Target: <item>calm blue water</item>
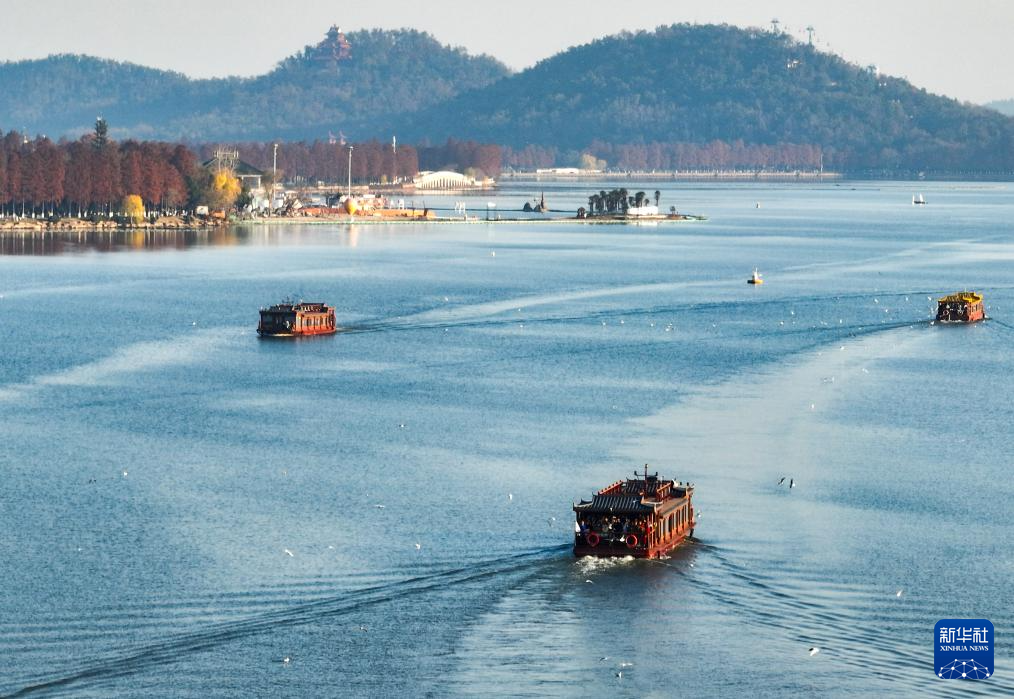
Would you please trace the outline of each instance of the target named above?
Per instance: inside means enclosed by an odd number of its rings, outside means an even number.
[[[710,216],[707,222],[647,227],[564,224],[253,227],[226,234],[35,241],[7,236],[0,250],[0,694],[91,696],[730,696],[1012,695],[1014,563],[1011,467],[1014,317],[1014,190],[1008,185],[835,184],[665,187],[661,205]],[[570,553],[573,502],[647,462],[666,476],[697,483],[698,540],[662,562],[577,562]],[[990,618],[998,634],[996,676],[976,685],[933,676],[933,625],[944,617]],[[257,309],[287,296],[334,303],[347,334],[289,342],[256,338]],[[935,296],[961,288],[982,290],[994,321],[971,327],[930,326]],[[546,185],[551,207],[575,209],[594,187]],[[502,190],[495,199],[502,212],[542,192],[541,185]],[[744,282],[756,265],[768,283],[755,289]],[[920,189],[930,205],[910,206]]]

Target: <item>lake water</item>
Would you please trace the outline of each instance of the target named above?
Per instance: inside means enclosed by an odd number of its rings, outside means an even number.
[[[1010,472],[1014,385],[1014,189],[1009,185],[846,183],[838,185],[666,185],[661,203],[710,220],[650,227],[555,224],[249,227],[226,233],[36,241],[7,235],[0,249],[0,695],[138,696],[730,696],[981,696],[1014,694],[1014,662],[1007,637],[1014,625],[1014,490]],[[571,503],[647,463],[664,476],[696,483],[697,539],[663,562],[574,560]],[[933,624],[947,617],[989,618],[998,635],[995,677],[978,683],[937,680],[933,668]],[[297,341],[258,340],[257,309],[286,297],[333,302],[346,333]],[[964,288],[982,290],[993,320],[967,328],[929,324],[937,295]],[[546,185],[550,207],[573,210],[602,185]],[[495,195],[501,213],[542,192],[541,185],[516,185]],[[755,265],[767,280],[760,288],[744,283]],[[486,198],[471,198],[468,206],[484,215]],[[428,205],[453,207],[454,199],[431,197]],[[919,190],[929,205],[909,204]]]

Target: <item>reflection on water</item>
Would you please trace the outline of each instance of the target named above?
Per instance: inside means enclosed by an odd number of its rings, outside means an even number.
[[[235,225],[211,229],[169,230],[57,231],[0,231],[0,256],[43,256],[92,252],[115,252],[170,249],[181,250],[197,247],[227,247],[245,245],[260,245],[269,246],[281,244],[296,245],[309,241],[321,242],[324,227],[283,225],[275,226],[257,225],[253,226]],[[328,226],[326,238],[329,245],[357,247],[361,226]]]
[[[196,246],[230,246],[247,243],[250,236],[249,231],[230,227],[212,229],[196,230],[124,230],[102,231],[0,231],[0,255],[15,255],[40,256],[92,251],[111,252],[138,250],[184,249]]]

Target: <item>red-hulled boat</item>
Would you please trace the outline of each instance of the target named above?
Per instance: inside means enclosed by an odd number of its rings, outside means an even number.
[[[658,473],[649,476],[646,465],[643,475],[636,472],[634,478],[616,482],[596,493],[591,501],[582,501],[573,507],[576,516],[574,553],[578,556],[631,556],[643,558],[656,558],[671,550],[693,535],[695,522],[692,498],[694,488],[692,484],[659,479]]]
[[[273,337],[286,337],[310,335],[331,334],[336,332],[335,314],[334,308],[322,303],[283,303],[260,309],[260,319],[257,330],[259,335]]]

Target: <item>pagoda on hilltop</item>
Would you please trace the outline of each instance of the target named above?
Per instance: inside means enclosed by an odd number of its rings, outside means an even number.
[[[326,63],[330,67],[337,67],[338,63],[351,58],[351,47],[341,28],[336,25],[332,25],[323,41],[314,48],[312,55],[312,59]]]

